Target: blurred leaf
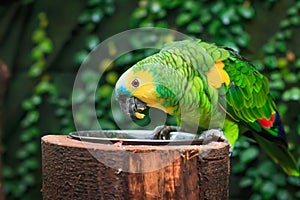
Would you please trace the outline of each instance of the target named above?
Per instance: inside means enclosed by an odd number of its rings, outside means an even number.
[[[82,51],[77,52],[75,55],[74,59],[75,63],[79,65],[83,63],[83,61],[87,58],[88,54],[89,53],[85,50],[80,50]]]
[[[117,82],[118,78],[119,75],[115,72],[111,71],[113,72],[109,72],[106,76],[106,81],[111,84],[113,85]]]
[[[226,6],[225,6],[223,1],[219,1],[215,2],[215,3],[211,5],[211,9],[212,13],[217,14],[221,12],[221,10],[225,9]]]
[[[252,194],[249,200],[262,200],[262,199],[261,195],[260,195],[256,193]]]
[[[251,19],[254,15],[254,9],[251,7],[239,6],[238,9],[239,14],[246,19]]]
[[[40,51],[44,52],[45,53],[49,53],[53,51],[53,44],[51,40],[47,38],[44,39],[40,42],[42,43],[39,43],[38,47]]]
[[[297,75],[294,73],[288,73],[283,76],[285,81],[288,83],[296,83],[298,80]]]
[[[273,43],[269,43],[263,46],[263,51],[266,53],[272,54],[275,53],[275,47]]]
[[[291,18],[290,17],[290,21],[292,25],[298,26],[300,23],[300,17],[299,16],[295,16]]]
[[[275,172],[275,167],[274,162],[273,164],[270,160],[266,160],[268,161],[261,162],[257,168],[257,173],[263,177],[266,178],[271,178]]]
[[[24,119],[23,118],[22,125],[24,127],[28,127],[29,125],[38,121],[39,117],[40,116],[38,111],[33,110],[33,111],[28,112]]]
[[[267,181],[264,183],[263,184],[261,188],[262,194],[265,199],[269,199],[274,196],[276,195],[277,186],[272,182],[271,181]]]
[[[277,192],[276,196],[278,200],[292,200],[293,199],[290,195],[288,191],[284,189],[279,189]]]
[[[250,41],[249,35],[245,33],[243,34],[242,34],[238,37],[236,38],[236,42],[242,47],[247,47],[249,45]]]
[[[298,69],[299,67],[300,69],[300,58],[298,58],[297,60],[296,58],[295,65]]]
[[[299,187],[300,187],[300,181],[299,177],[291,176],[288,177],[288,182],[292,185]]]
[[[272,173],[271,179],[272,177],[272,182],[277,185],[280,186],[286,186],[286,179],[284,175],[280,173],[274,173],[273,175]]]
[[[238,162],[240,163],[235,164],[232,168],[233,173],[241,173],[245,171],[246,167],[246,165],[242,162]]]
[[[138,19],[143,18],[147,16],[147,10],[143,8],[137,8],[132,15],[132,17]]]
[[[289,15],[295,15],[299,12],[298,11],[297,7],[290,7],[287,11],[286,13]]]
[[[108,85],[105,85],[101,87],[98,91],[98,93],[99,97],[104,98],[106,98],[110,96],[112,92],[113,88],[112,87]]]
[[[257,157],[259,152],[257,148],[253,146],[251,147],[250,147],[247,149],[246,149],[240,153],[240,161],[244,163],[248,163],[252,161]]]
[[[276,68],[277,64],[277,60],[275,56],[266,56],[264,59],[264,63],[271,68]]]
[[[282,96],[282,99],[285,101],[293,100],[294,101],[299,101],[300,99],[300,88],[296,87],[292,87],[292,88],[285,91],[284,92]]]
[[[103,12],[101,8],[95,8],[95,9],[91,11],[90,16],[90,20],[95,23],[97,23],[101,21],[103,17]]]
[[[241,188],[245,188],[251,186],[253,184],[253,180],[252,179],[248,177],[244,177],[244,179],[243,177],[239,183],[239,185]]]
[[[38,94],[42,94],[47,93],[56,94],[57,92],[57,88],[52,84],[47,81],[43,81],[39,83],[35,88],[35,92]]]
[[[194,22],[190,23],[187,27],[187,31],[191,33],[201,33],[203,30],[203,28],[201,24],[197,22]]]
[[[22,178],[24,182],[25,183],[30,186],[31,186],[35,183],[35,179],[33,175],[34,174],[24,174],[24,176]]]
[[[88,37],[86,41],[87,48],[90,50],[93,50],[100,42],[99,38],[97,37],[99,36],[92,35]]]
[[[279,40],[276,44],[276,47],[279,52],[285,52],[287,49],[286,43],[285,42],[281,42]]]
[[[157,13],[161,12],[161,6],[159,2],[160,1],[156,1],[152,2],[152,3],[150,8],[153,13]]]
[[[45,30],[41,29],[38,29],[34,31],[33,36],[32,38],[33,42],[38,43],[46,37],[46,35]]]
[[[72,100],[73,104],[79,104],[85,101],[86,99],[86,95],[84,91],[85,90],[79,89],[74,89],[73,91]]]
[[[222,25],[220,21],[217,21],[215,20],[210,23],[209,24],[208,28],[208,32],[213,35],[216,35],[220,33],[221,32],[219,32]]]
[[[176,23],[181,26],[186,24],[190,21],[192,16],[188,13],[182,13],[178,15],[176,19]]]
[[[228,25],[237,20],[237,15],[233,7],[230,7],[228,8],[222,12],[221,13],[220,17],[222,22],[223,22],[224,25]]]

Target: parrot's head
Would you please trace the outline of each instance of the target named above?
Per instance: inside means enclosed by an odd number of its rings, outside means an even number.
[[[161,82],[157,73],[159,71],[154,71],[153,68],[149,67],[138,68],[134,66],[127,70],[119,79],[116,84],[115,91],[116,97],[119,102],[122,109],[125,113],[135,120],[144,118],[145,115],[142,113],[145,109],[149,107],[153,107],[161,110],[167,113],[172,114],[173,109],[171,106],[167,107],[164,106],[164,100],[161,96]]]

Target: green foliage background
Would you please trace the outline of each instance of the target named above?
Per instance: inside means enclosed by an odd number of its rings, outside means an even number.
[[[15,1],[0,1],[0,56],[9,67],[12,74],[9,84],[5,107],[5,132],[3,136],[4,155],[3,162],[4,187],[7,199],[34,199],[41,198],[41,168],[40,137],[49,133],[58,134],[66,134],[75,130],[71,106],[71,97],[74,78],[79,67],[88,54],[98,43],[115,34],[132,28],[152,26],[170,28],[201,39],[237,49],[244,56],[253,62],[256,67],[269,78],[272,94],[278,103],[288,136],[290,148],[295,155],[300,155],[300,103],[300,39],[300,2],[296,0],[268,0],[264,1],[252,0],[216,0],[212,1],[172,0],[135,1],[125,0],[97,0],[77,1],[65,0],[64,2],[56,1],[15,0]],[[242,137],[237,144],[231,160],[232,170],[230,180],[230,199],[300,199],[300,182],[298,178],[286,176],[259,148],[256,144]],[[125,54],[106,71],[97,92],[97,113],[103,129],[114,129],[118,128],[114,122],[112,114],[106,110],[110,105],[110,98],[114,85],[120,74],[137,61],[154,52],[149,50]],[[86,82],[86,86],[75,99],[74,103],[88,102],[89,80],[97,79],[97,73],[87,72],[80,78]],[[89,109],[83,109],[81,116],[75,116],[82,124],[91,125],[81,117],[89,114]],[[141,45],[138,43],[148,41],[132,41],[132,45]],[[117,51],[112,43],[111,52]],[[300,156],[296,156],[300,166]],[[99,65],[105,65],[106,60]]]

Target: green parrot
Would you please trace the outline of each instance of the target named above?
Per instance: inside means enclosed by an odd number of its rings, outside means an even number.
[[[142,112],[149,107],[157,108],[176,118],[178,130],[191,130],[203,137],[215,136],[223,139],[233,148],[239,135],[244,134],[256,140],[271,158],[289,175],[300,176],[299,169],[293,156],[288,150],[286,136],[275,104],[270,94],[268,79],[257,71],[254,66],[235,51],[229,48],[217,46],[198,40],[191,40],[176,41],[168,44],[157,53],[138,62],[130,68],[121,76],[116,84],[115,91],[116,97],[125,113],[135,120],[141,119],[146,115]],[[170,131],[175,127],[162,126],[159,132],[164,133],[163,129]],[[217,129],[221,131],[208,131]]]

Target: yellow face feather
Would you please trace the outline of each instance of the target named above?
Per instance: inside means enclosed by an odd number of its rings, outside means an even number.
[[[162,106],[162,104],[164,100],[159,98],[158,94],[156,90],[156,85],[158,84],[154,79],[153,75],[147,70],[140,71],[134,72],[131,67],[130,69],[123,74],[120,78],[115,88],[119,88],[121,85],[126,87],[126,88],[132,95],[133,96],[139,99],[147,104],[147,106],[156,108],[161,110],[167,113],[172,114],[173,112],[173,108],[171,107],[166,108]],[[136,117],[140,119],[144,117],[140,113],[136,113]]]

